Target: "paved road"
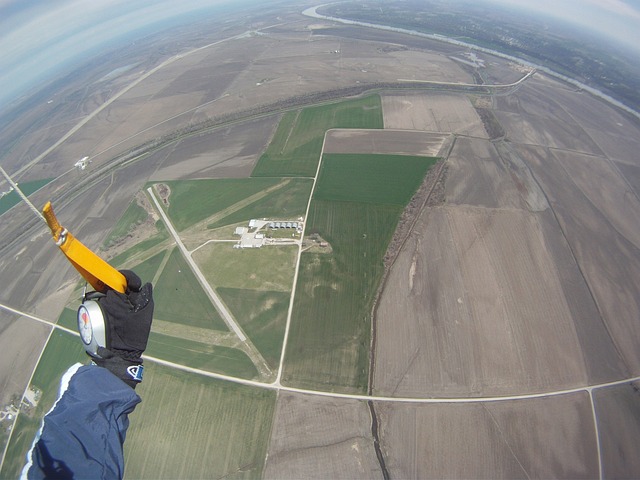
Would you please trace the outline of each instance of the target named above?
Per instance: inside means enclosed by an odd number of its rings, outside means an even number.
[[[302,239],[304,239],[307,224],[308,220],[310,207],[322,163],[327,135],[325,133],[315,176],[313,178],[313,183],[304,217],[303,230],[301,233],[298,253],[296,261],[289,307],[288,311],[280,360],[276,379],[274,384],[279,387],[284,367],[284,362],[289,333],[295,296],[297,289],[297,282],[299,274],[299,269],[302,252]]]
[[[150,186],[147,191],[156,205],[157,210],[161,216],[167,228],[173,237],[178,247],[203,288],[229,328],[236,333],[242,342],[246,341],[247,337],[210,285],[199,268],[193,260],[189,252],[181,240],[177,232],[162,208]]]
[[[589,395],[593,418],[598,456],[599,478],[603,479],[603,470],[600,439],[598,428],[597,415],[593,398],[593,391],[598,389],[618,386],[640,381],[640,376],[626,378],[614,381],[559,390],[527,394],[518,394],[484,397],[451,397],[445,398],[397,397],[351,394],[305,389],[280,385],[281,368],[276,379],[271,383],[257,381],[234,377],[186,366],[147,355],[142,357],[148,361],[186,372],[253,387],[279,391],[334,398],[392,403],[423,404],[464,404],[487,403],[545,398],[583,392]],[[10,312],[48,325],[52,327],[79,336],[76,332],[25,312],[20,311],[0,303],[0,308]]]
[[[550,391],[526,394],[517,394],[483,397],[441,397],[437,398],[431,397],[427,398],[421,397],[395,397],[340,393],[298,388],[279,385],[275,382],[269,383],[245,379],[226,375],[191,367],[150,356],[144,355],[145,360],[177,369],[183,371],[254,387],[326,397],[352,399],[368,401],[370,400],[383,402],[432,404],[469,403],[479,403],[542,398],[564,395],[581,392],[591,393],[598,389],[617,386],[640,381],[640,376],[626,378],[608,382]],[[79,336],[78,332],[69,329],[33,315],[15,309],[0,303],[0,309],[46,324],[54,328]]]
[[[396,79],[400,82],[406,82],[421,83],[442,86],[472,87],[493,88],[503,88],[505,89],[518,86],[536,72],[536,68],[534,68],[528,72],[528,73],[518,80],[510,84],[472,84],[468,83],[446,82],[425,80],[405,79]]]

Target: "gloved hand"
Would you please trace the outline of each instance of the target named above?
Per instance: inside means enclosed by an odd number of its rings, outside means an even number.
[[[91,355],[94,362],[98,365],[108,369],[118,377],[133,388],[142,380],[142,361],[141,356],[146,347],[150,331],[154,307],[152,295],[152,285],[148,283],[141,287],[141,280],[134,272],[127,270],[121,270],[127,281],[127,291],[123,294],[111,289],[99,301],[105,317],[106,331],[106,348],[100,347],[97,351],[97,355]]]

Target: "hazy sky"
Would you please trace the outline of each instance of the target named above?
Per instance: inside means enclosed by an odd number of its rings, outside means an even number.
[[[43,81],[48,72],[120,37],[146,27],[173,19],[178,16],[225,4],[233,4],[232,0],[0,0],[0,78],[0,107],[37,81]]]
[[[108,42],[146,27],[206,8],[212,8],[223,4],[238,5],[236,0],[0,0],[0,89],[0,107],[51,74],[55,68],[73,61]],[[557,17],[610,36],[640,51],[640,0],[479,0],[488,4],[518,6]],[[265,4],[269,0],[254,0]]]
[[[588,29],[609,37],[618,42],[625,44],[640,53],[640,0],[485,0],[485,2],[529,9],[538,13],[542,13]]]

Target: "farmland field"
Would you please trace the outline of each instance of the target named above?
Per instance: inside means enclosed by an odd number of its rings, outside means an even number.
[[[221,226],[243,222],[256,218],[293,219],[304,214],[305,212],[312,185],[312,180],[308,179],[290,179],[287,184],[280,188],[269,193],[255,202],[228,215],[208,225],[208,228],[216,228]]]
[[[436,158],[394,155],[331,154],[324,154],[318,181],[318,185],[314,193],[314,199],[350,202],[362,202],[375,204],[404,205],[410,200],[420,184],[426,172],[437,160]]]
[[[418,219],[415,231],[420,233],[410,237],[391,270],[377,310],[377,330],[382,339],[376,350],[376,361],[386,367],[375,370],[373,391],[381,395],[495,395],[513,391],[530,392],[581,384],[586,381],[585,363],[582,359],[580,339],[572,317],[572,307],[566,298],[580,298],[584,293],[576,284],[566,297],[562,278],[546,245],[549,240],[543,233],[552,220],[549,216],[518,210],[492,210],[469,207],[435,207]],[[583,309],[588,306],[589,297],[582,297]],[[559,251],[554,258],[563,258]]]
[[[200,267],[210,284],[216,288],[223,287],[261,290],[280,291],[286,292],[291,290],[296,258],[298,251],[297,246],[266,246],[259,249],[233,249],[233,243],[210,243],[194,253],[193,257]]]
[[[317,233],[331,245],[331,254],[305,252],[301,255],[299,276],[283,379],[292,384],[362,393],[367,388],[372,303],[383,272],[382,260],[391,239],[404,206],[416,191],[429,167],[435,163],[434,158],[385,155],[330,154],[324,156],[318,182],[307,220],[306,235]]]
[[[640,441],[640,397],[638,393],[640,386],[639,382],[631,383],[608,388],[599,389],[594,392],[594,400],[599,426],[599,433],[602,445],[603,467],[605,478],[634,478],[640,470],[640,459],[636,454],[638,445]]]
[[[274,138],[265,152],[261,157],[252,174],[253,177],[289,176],[302,176],[311,177],[315,175],[321,152],[325,132],[332,128],[360,128],[379,129],[383,128],[382,109],[379,95],[374,95],[359,99],[355,99],[332,104],[328,104],[304,108],[298,112],[289,112],[284,116],[279,125]]]
[[[370,308],[383,271],[382,258],[392,236],[402,208],[397,206],[382,206],[363,203],[348,203],[313,200],[309,214],[307,231],[320,233],[331,245],[333,252],[329,254],[306,252],[302,254],[283,380],[291,384],[335,390],[362,392],[366,389],[369,355],[370,329]]]
[[[315,479],[332,478],[354,479],[359,478],[375,479],[383,478],[374,449],[370,423],[370,413],[366,402],[281,392],[278,397],[264,475],[264,479],[299,478]]]
[[[156,247],[169,238],[169,234],[166,229],[162,221],[158,220],[155,224],[155,229],[159,232],[146,239],[138,243],[121,253],[109,259],[109,263],[120,268],[128,262],[148,252],[153,248]]]
[[[558,151],[528,146],[518,146],[518,153],[527,163],[552,204],[557,205],[554,210],[566,237],[601,313],[608,332],[629,371],[640,375],[640,325],[637,320],[640,316],[640,295],[638,290],[640,270],[640,227],[637,223],[640,200],[629,188],[626,182],[605,159],[594,158],[575,152]]]
[[[227,327],[198,282],[195,276],[181,255],[178,249],[174,249],[154,289],[155,308],[154,317],[171,322],[210,329],[227,331]],[[181,298],[180,302],[176,302],[175,298]]]
[[[76,330],[78,326],[77,319],[77,309],[74,309],[67,307],[62,312],[58,319],[57,324],[70,329]]]
[[[128,234],[133,226],[143,222],[147,219],[148,213],[139,205],[135,199],[134,199],[116,225],[105,240],[104,243],[107,247]]]
[[[19,188],[27,197],[52,181],[54,179],[48,178],[50,179],[34,180],[35,181],[20,182],[18,185]],[[0,198],[0,215],[12,208],[15,205],[21,202],[19,195],[14,191],[11,192]],[[0,191],[8,191],[9,187],[8,184],[2,176],[2,183],[0,189]]]
[[[280,357],[290,297],[289,292],[264,291],[232,288],[219,288],[218,292],[245,332],[268,363],[271,368],[277,368]]]
[[[334,153],[395,155],[418,156],[439,156],[444,143],[449,135],[416,130],[362,129],[332,129],[327,132],[324,147],[324,154]]]
[[[419,130],[430,132],[456,133],[457,134],[483,138],[487,138],[487,134],[479,116],[466,96],[442,94],[428,95],[421,93],[415,94],[387,94],[382,96],[382,102],[385,128]]]
[[[152,331],[150,335],[146,353],[150,356],[187,366],[213,372],[250,379],[256,377],[258,373],[250,359],[241,350],[218,345],[214,345],[157,333]]]
[[[451,404],[425,405],[382,403],[376,405],[380,421],[381,445],[386,454],[386,462],[391,478],[472,478],[476,479],[515,478],[598,478],[597,454],[589,398],[585,391],[548,398],[461,405]],[[410,438],[411,448],[404,448]]]
[[[173,181],[164,182],[172,189],[169,201],[168,215],[177,230],[181,231],[190,226],[213,215],[213,214],[231,206],[242,200],[277,184],[280,179],[265,178],[252,180],[242,179],[227,179],[205,180]]]
[[[276,396],[273,391],[242,386],[188,373],[176,371],[149,362],[145,369],[145,381],[139,388],[143,401],[131,416],[131,425],[127,434],[125,467],[128,478],[259,478],[262,472]]]

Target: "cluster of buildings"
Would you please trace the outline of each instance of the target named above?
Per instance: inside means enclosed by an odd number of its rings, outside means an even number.
[[[299,226],[298,222],[269,222],[268,227],[271,229],[294,229],[298,230]]]
[[[257,220],[253,219],[249,221],[248,226],[240,226],[235,229],[235,235],[240,236],[240,241],[233,248],[260,248],[266,243],[272,244],[277,243],[288,243],[292,241],[291,239],[287,240],[283,239],[266,239],[262,229],[278,230],[285,229],[294,229],[296,233],[301,234],[303,230],[302,218],[297,221],[283,221]]]

